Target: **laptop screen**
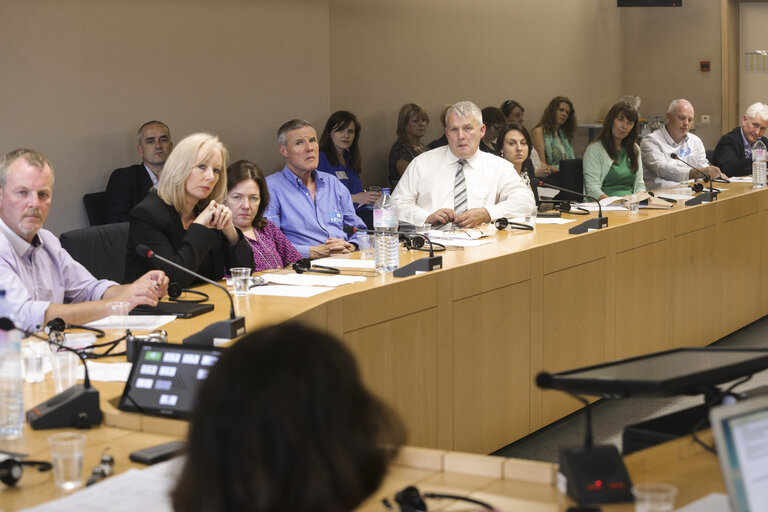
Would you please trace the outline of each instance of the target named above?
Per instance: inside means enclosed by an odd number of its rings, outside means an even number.
[[[736,405],[719,407],[713,410],[712,417],[721,468],[732,506],[734,512],[753,512],[764,509],[768,500],[768,401],[762,399],[758,401],[750,400]]]

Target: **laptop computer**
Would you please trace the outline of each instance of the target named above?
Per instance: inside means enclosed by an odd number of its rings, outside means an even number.
[[[768,396],[758,396],[738,403],[713,407],[710,412],[710,420],[718,454],[723,480],[727,490],[732,512],[755,512],[765,510],[768,503]]]
[[[213,310],[215,305],[208,303],[193,303],[171,302],[158,302],[157,306],[140,305],[134,308],[129,315],[173,315],[179,318],[191,318]]]

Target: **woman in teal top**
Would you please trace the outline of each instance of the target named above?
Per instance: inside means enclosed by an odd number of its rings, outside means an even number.
[[[639,147],[635,144],[638,137],[638,113],[631,104],[622,101],[612,106],[605,118],[601,132],[595,141],[588,146],[583,157],[584,193],[599,200],[612,196],[624,196],[645,190]]]
[[[574,137],[577,124],[575,113],[571,100],[563,96],[557,96],[551,100],[542,115],[540,122],[533,130],[531,134],[533,145],[543,165],[551,167],[556,176],[561,159],[574,159],[574,153],[571,145]]]

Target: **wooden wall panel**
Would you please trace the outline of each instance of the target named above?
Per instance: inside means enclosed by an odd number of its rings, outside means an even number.
[[[437,447],[437,370],[436,309],[431,309],[416,313],[344,334],[344,340],[356,357],[365,383],[370,389],[393,407],[402,417],[409,429],[409,444],[426,447]]]
[[[529,432],[529,391],[533,381],[530,371],[529,355],[530,339],[530,283],[523,282],[454,302],[453,308],[454,344],[454,450],[480,453],[489,453],[508,444],[510,439],[518,439]]]

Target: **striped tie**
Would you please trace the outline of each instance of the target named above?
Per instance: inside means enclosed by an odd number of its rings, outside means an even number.
[[[459,168],[455,176],[454,199],[454,211],[457,216],[467,210],[467,200],[465,176],[463,168],[467,161],[464,159],[458,159]]]

